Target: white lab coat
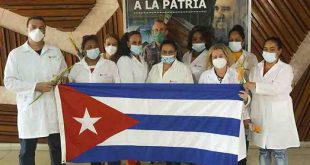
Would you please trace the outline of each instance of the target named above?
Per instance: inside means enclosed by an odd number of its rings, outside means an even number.
[[[194,81],[196,83],[198,83],[200,76],[207,68],[207,56],[208,50],[204,50],[195,60],[191,62],[192,58],[192,52],[190,51],[186,52],[183,57],[182,60],[183,63],[187,65],[190,69],[193,75]]]
[[[202,73],[199,80],[199,84],[239,84],[239,83],[237,79],[237,73],[235,69],[233,68],[228,68],[228,69],[223,79],[222,78],[222,82],[219,81],[215,72],[214,67]],[[246,157],[246,148],[245,131],[243,122],[240,122],[240,126],[239,143],[239,147],[238,162]],[[249,119],[249,115],[247,110],[246,109],[246,108],[249,104],[250,99],[248,99],[248,103],[244,106],[242,113],[242,118],[245,119]]]
[[[18,113],[18,131],[20,139],[25,139],[42,137],[46,137],[50,134],[59,133],[58,120],[55,101],[54,90],[44,93],[40,99],[39,99],[31,105],[29,105],[40,93],[35,91],[36,82],[47,82],[51,80],[53,76],[58,74],[67,67],[63,56],[61,52],[58,48],[45,44],[40,55],[39,55],[26,43],[19,47],[12,50],[9,54],[4,74],[4,84],[7,89],[15,91],[17,96],[16,98]]]
[[[118,69],[116,65],[113,61],[107,60],[103,58],[100,58],[94,68],[93,72],[91,72],[90,67],[86,62],[84,57],[80,62],[76,63],[71,70],[69,75],[68,77],[70,81],[70,82],[85,83],[119,83],[120,81],[119,75],[118,73]]]
[[[148,66],[144,59],[142,55],[140,55],[140,62],[136,57],[132,56],[124,56],[120,57],[117,63],[117,66],[119,70],[120,80],[123,83],[145,83],[147,77],[148,71]]]
[[[235,84],[239,84],[238,80],[237,79],[237,74],[236,70],[232,68],[228,68],[226,73],[222,80],[222,82],[219,81],[215,72],[214,66],[213,68],[207,70],[203,72],[201,76],[200,75],[199,83],[202,84]]]
[[[252,92],[253,96],[251,106],[251,114],[250,114],[252,122],[261,126],[262,126],[262,132],[258,134],[259,133],[252,133],[252,137],[254,144],[262,148],[273,149],[285,149],[291,147],[298,147],[300,144],[297,130],[295,122],[292,101],[290,94],[292,89],[291,85],[293,78],[293,72],[291,66],[279,60],[265,75],[263,75],[264,65],[264,61],[261,62],[255,67],[251,70],[249,78],[251,82],[256,82],[256,89]]]
[[[193,83],[193,79],[192,74],[190,70],[186,65],[182,63],[177,60],[175,60],[169,69],[163,74],[163,62],[161,62],[153,66],[149,74],[147,79],[147,83]]]
[[[239,65],[240,66],[243,62],[244,68],[244,77],[247,82],[249,80],[249,76],[250,70],[258,64],[258,62],[257,57],[253,54],[244,50],[243,50],[242,54],[236,62],[236,63],[233,64],[229,67],[237,69]]]

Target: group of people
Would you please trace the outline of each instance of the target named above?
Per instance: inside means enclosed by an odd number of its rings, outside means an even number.
[[[229,42],[228,46],[222,43],[213,44],[212,35],[205,26],[196,26],[188,33],[188,52],[182,55],[177,43],[167,39],[168,31],[165,23],[160,20],[155,20],[152,29],[152,34],[154,41],[143,47],[141,34],[137,31],[128,32],[119,40],[117,36],[113,34],[107,35],[104,40],[104,50],[100,50],[100,44],[96,35],[87,35],[83,37],[81,48],[84,55],[83,59],[74,65],[68,75],[69,82],[82,83],[167,83],[172,84],[176,83],[223,84],[243,84],[244,90],[239,93],[240,98],[244,101],[244,105],[242,118],[243,122],[241,143],[245,143],[249,139],[260,148],[259,161],[261,165],[270,165],[273,157],[277,165],[288,165],[287,148],[300,146],[293,111],[292,101],[290,96],[293,74],[291,66],[281,61],[280,57],[283,46],[278,37],[267,38],[264,44],[262,55],[264,60],[258,63],[256,56],[244,50],[245,44],[245,34],[243,28],[239,25],[234,26],[227,37]],[[67,67],[64,58],[59,48],[48,45],[44,41],[46,23],[42,17],[32,17],[27,21],[28,39],[26,43],[10,52],[5,69],[4,83],[7,88],[17,93],[18,120],[18,130],[21,147],[19,158],[21,165],[35,165],[34,159],[37,139],[41,137],[48,137],[48,144],[50,148],[51,161],[53,165],[61,164],[61,152],[57,114],[53,88],[56,84],[50,81],[54,75]],[[41,98],[31,105],[28,104],[40,93],[45,93]],[[259,132],[251,131],[256,124],[262,128]],[[246,158],[242,157],[238,164],[246,164]],[[112,164],[120,164],[120,162],[108,162]]]

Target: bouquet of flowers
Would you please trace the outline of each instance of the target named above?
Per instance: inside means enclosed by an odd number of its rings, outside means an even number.
[[[60,72],[59,74],[54,76],[50,82],[54,84],[58,84],[62,79],[67,72],[69,72],[73,65],[69,67],[68,67]],[[33,104],[33,103],[39,99],[44,93],[42,93],[34,99],[29,105]]]
[[[252,132],[256,133],[260,133],[262,131],[262,127],[258,125],[251,123],[249,124],[249,128]]]

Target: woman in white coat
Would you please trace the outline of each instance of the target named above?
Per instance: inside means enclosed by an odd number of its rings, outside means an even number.
[[[237,70],[237,80],[242,84],[248,81],[249,79],[249,75],[250,69],[256,66],[258,62],[257,57],[253,54],[243,49],[245,45],[245,35],[243,27],[240,25],[235,25],[229,32],[228,41],[229,39],[229,47],[232,52],[231,57],[232,63],[231,67]],[[250,121],[251,120],[247,119],[243,121],[246,128],[247,128]],[[250,107],[245,108],[248,114],[250,111]],[[246,129],[246,137],[248,137],[249,131],[250,130]],[[249,141],[247,139],[247,150],[249,146]],[[246,164],[246,159],[243,160],[244,164]]]
[[[100,51],[99,46],[98,39],[96,35],[87,35],[83,37],[82,46],[83,54],[85,55],[83,59],[79,62],[75,64],[71,70],[69,75],[68,77],[70,82],[83,83],[119,83],[120,81],[119,75],[118,73],[118,69],[116,65],[113,61],[105,59],[100,56]]]
[[[209,49],[208,54],[208,60],[206,61],[210,67],[211,68],[202,73],[201,78],[200,76],[199,83],[202,84],[239,84],[238,78],[237,77],[237,73],[235,69],[231,67],[229,67],[230,62],[228,57],[232,55],[229,49],[223,44],[216,44]],[[245,136],[244,128],[242,122],[240,124],[240,134],[239,138],[240,142],[239,147],[239,154],[238,156],[239,164],[244,164],[244,158],[246,157]],[[239,96],[243,99],[245,104],[245,108],[243,109],[243,120],[248,119],[249,119],[249,115],[246,110],[246,106],[248,106],[250,101],[249,95],[244,91],[240,91]]]
[[[264,60],[251,70],[249,78],[250,82],[245,83],[244,87],[252,92],[251,114],[250,114],[252,122],[262,126],[262,133],[252,133],[253,143],[260,147],[259,161],[261,165],[271,165],[272,156],[275,160],[276,165],[288,165],[288,159],[286,149],[292,147],[298,147],[300,144],[297,130],[295,122],[292,101],[290,94],[292,89],[291,85],[293,78],[293,72],[291,66],[281,61],[279,57],[282,51],[282,44],[280,40],[274,36],[265,40],[263,55]]]
[[[170,40],[164,40],[160,46],[161,62],[153,66],[150,71],[147,79],[147,83],[173,83],[171,84],[179,83],[194,83],[192,73],[188,67],[184,64],[183,63],[178,61],[176,57],[177,57],[178,48],[175,42]],[[182,163],[174,162],[168,162],[165,164],[170,165],[179,165]]]
[[[193,83],[193,79],[192,74],[189,68],[184,64],[180,62],[176,59],[177,53],[177,46],[175,42],[170,40],[165,40],[161,45],[160,49],[161,53],[161,62],[153,66],[149,74],[147,79],[147,83]]]
[[[84,57],[81,61],[75,64],[71,70],[68,77],[70,82],[81,83],[119,83],[120,81],[117,67],[115,63],[100,56],[99,43],[98,39],[96,35],[87,35],[83,37],[82,45],[81,47],[83,51]],[[107,162],[111,165],[120,165],[119,161],[115,162]],[[93,165],[102,165],[100,164],[102,163],[98,162],[96,163],[94,162],[90,164]]]
[[[248,79],[250,69],[257,65],[258,61],[256,56],[253,54],[243,49],[243,48],[245,44],[245,35],[243,27],[239,25],[236,25],[230,30],[229,35],[229,47],[232,52],[231,57],[232,55],[231,60],[232,58],[233,62],[231,65],[231,67],[235,68],[237,71],[238,76],[238,80],[240,83],[244,83],[249,80]]]
[[[200,76],[207,68],[206,63],[208,50],[212,43],[213,38],[214,38],[212,34],[209,31],[207,27],[203,26],[196,26],[189,32],[188,39],[188,44],[187,49],[188,47],[189,51],[185,53],[182,59],[182,62],[187,65],[190,69],[193,75],[194,81],[197,84],[200,77]]]
[[[108,34],[104,39],[104,48],[105,52],[101,54],[104,59],[110,60],[116,63],[117,63],[120,54],[119,53],[120,48],[119,50],[120,45],[119,38],[114,34]]]
[[[122,83],[144,83],[146,80],[148,71],[148,67],[142,55],[142,40],[141,35],[140,33],[136,31],[132,31],[132,32],[124,34],[124,35],[121,42],[121,51],[122,55],[119,59],[117,63],[117,64],[119,71],[120,79]]]

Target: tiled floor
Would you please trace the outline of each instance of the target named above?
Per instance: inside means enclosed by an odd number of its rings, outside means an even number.
[[[291,149],[289,149],[289,164],[292,165],[310,165],[310,142],[306,143],[303,143],[301,148]],[[0,144],[0,165],[18,165],[18,144]],[[47,146],[45,145],[39,145],[37,149],[36,158],[36,164],[39,165],[49,165],[50,163],[49,155],[47,150]],[[256,148],[251,147],[248,154],[248,165],[257,165],[258,163],[258,149]],[[77,164],[80,165],[89,165],[89,163],[85,163],[83,164]],[[71,163],[67,163],[67,165],[76,165]]]

